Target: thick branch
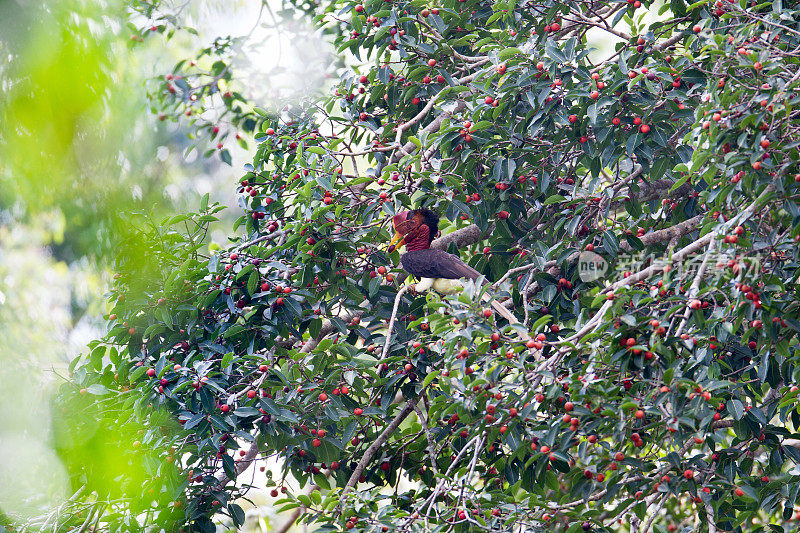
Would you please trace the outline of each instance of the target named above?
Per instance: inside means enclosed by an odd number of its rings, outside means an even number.
[[[450,243],[454,243],[456,247],[460,248],[474,244],[479,242],[485,238],[484,234],[476,224],[470,225],[442,236],[431,243],[431,248],[441,250],[445,250],[449,247]],[[492,232],[492,227],[490,227],[486,234]]]
[[[674,226],[652,232],[641,237],[642,243],[647,246],[662,242],[669,242],[680,238],[694,230],[702,221],[704,215],[698,215],[694,217]],[[547,272],[555,276],[559,275],[558,261],[554,260],[550,260],[543,265],[542,271]],[[508,278],[509,276],[525,270],[534,268],[535,264],[530,264],[510,270],[500,281],[501,282]],[[580,252],[576,251],[567,257],[566,261],[568,265],[574,264],[580,258]],[[620,244],[620,250],[630,252],[632,248],[629,242],[625,241]],[[538,290],[538,283],[532,283],[529,288],[526,294],[530,295]]]
[[[425,393],[424,388],[417,397],[409,400],[403,408],[387,426],[374,442],[370,445],[357,465],[342,492],[340,498],[342,498],[356,485],[366,466],[378,450],[388,439],[411,412],[413,412],[418,400]]]
[[[618,281],[606,288],[603,292],[612,291],[621,287],[631,285],[648,278],[662,271],[662,265],[652,265],[628,277]],[[683,260],[697,251],[706,247],[717,235],[716,231],[712,231],[693,242],[671,256],[671,263],[675,263]],[[756,199],[744,209],[731,222],[735,220],[742,221],[746,220],[752,213],[759,209],[768,201],[775,189],[774,185],[770,183]]]
[[[674,334],[675,337],[680,337],[687,322],[692,310],[691,305],[699,290],[700,283],[705,273],[709,260],[712,256],[716,241],[712,240],[694,279],[687,295],[687,303],[685,311],[677,328]]]
[[[634,195],[639,202],[646,202],[657,198],[661,199],[670,197],[673,198],[682,198],[687,196],[692,190],[692,185],[688,182],[678,186],[675,190],[671,190],[675,183],[673,180],[666,179],[662,180],[657,180],[650,183],[642,183],[639,191]]]
[[[666,49],[680,41],[684,36],[682,32],[677,32],[676,34],[664,41],[657,44],[653,47],[655,50],[662,51]]]
[[[463,111],[466,107],[466,103],[463,99],[456,102],[456,107],[451,111],[444,111],[440,114],[420,131],[418,135],[434,133],[438,131],[445,119],[449,119],[452,115]],[[397,152],[391,158],[390,163],[397,163],[403,156],[412,154],[417,148],[415,144],[409,141]]]
[[[709,503],[704,501],[703,503],[705,507],[706,516],[708,524],[708,533],[716,533],[716,526],[714,518],[713,511]]]
[[[702,222],[704,215],[698,215],[694,217],[678,224],[664,229],[655,231],[644,235],[640,239],[645,246],[663,242],[669,242],[675,238],[679,239],[693,230]],[[626,241],[620,244],[620,249],[624,251],[630,251],[632,246]]]

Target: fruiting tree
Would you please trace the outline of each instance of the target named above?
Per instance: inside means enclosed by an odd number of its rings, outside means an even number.
[[[276,459],[283,473],[267,483],[279,507],[322,530],[789,531],[797,527],[793,511],[800,486],[797,386],[798,276],[800,101],[800,11],[789,2],[534,2],[340,0],[316,20],[348,26],[335,43],[367,65],[343,70],[334,94],[318,101],[253,115],[257,149],[240,182],[242,214],[227,249],[204,257],[202,235],[217,206],[152,227],[152,250],[121,250],[108,337],[78,362],[61,401],[101,421],[132,428],[122,459],[147,466],[140,479],[102,494],[109,500],[97,525],[136,531],[142,517],[166,529],[213,531],[212,518],[227,515],[239,526],[246,516],[234,500],[250,490],[248,471]],[[450,297],[398,291],[408,281],[387,249],[391,214],[414,207],[429,207],[441,216],[441,235],[432,245],[456,253],[490,282]],[[512,326],[490,311],[483,294],[504,304],[520,322]],[[73,464],[74,483],[93,482],[84,464]],[[128,267],[144,254],[151,259],[147,273]],[[191,221],[196,229],[188,237],[178,229]],[[592,52],[610,38],[613,51]]]

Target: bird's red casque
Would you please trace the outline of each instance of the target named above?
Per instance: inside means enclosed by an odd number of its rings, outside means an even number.
[[[393,225],[396,232],[403,236],[402,242],[405,246],[407,251],[412,251],[426,249],[430,248],[430,229],[427,225],[423,223],[422,217],[415,217],[409,218],[411,211],[402,211],[394,216],[392,220]]]

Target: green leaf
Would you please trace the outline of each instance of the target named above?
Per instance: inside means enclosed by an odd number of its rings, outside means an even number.
[[[194,521],[193,526],[199,529],[202,533],[216,533],[216,526],[209,518],[205,517],[201,517]]]
[[[555,285],[549,284],[543,289],[542,294],[542,300],[547,304],[551,303],[555,297],[557,293],[557,289]]]
[[[480,121],[474,124],[470,129],[471,132],[475,132],[480,131],[487,129],[492,126],[493,126],[493,122],[483,120],[485,121]]]
[[[695,9],[698,7],[703,6],[709,4],[711,0],[700,0],[698,1],[693,3],[689,6],[686,9],[687,12]]]
[[[597,308],[601,307],[603,303],[607,300],[607,297],[605,293],[598,293],[593,299],[590,305],[591,308]]]
[[[315,484],[324,490],[330,490],[330,484],[327,479],[325,475],[314,475],[313,478]]]
[[[498,61],[504,61],[513,56],[518,55],[522,55],[523,53],[519,48],[513,47],[508,47],[498,52]]]
[[[642,134],[638,131],[633,135],[629,136],[626,142],[626,151],[629,156],[634,155],[634,150],[641,144],[642,138]]]
[[[246,517],[244,510],[238,504],[234,503],[229,503],[228,507],[231,517],[237,527],[241,527],[245,523]]]
[[[254,294],[259,291],[259,275],[257,271],[253,270],[250,274],[247,284],[247,290],[248,294],[252,296]]]
[[[309,324],[309,331],[311,338],[316,339],[319,337],[321,331],[322,325],[322,320],[318,318],[314,318]]]
[[[670,189],[670,192],[673,192],[689,180],[691,174],[687,174],[682,177],[676,181]]]
[[[440,369],[435,371],[431,372],[427,375],[423,381],[423,388],[428,386],[440,373]]]
[[[590,125],[594,127],[597,123],[598,107],[597,103],[592,103],[587,109],[587,116],[589,119]]]
[[[246,330],[246,327],[242,325],[236,324],[227,329],[223,335],[226,339],[236,335]]]
[[[736,399],[732,399],[727,402],[727,409],[732,415],[735,420],[740,420],[744,415],[744,405],[740,400]]]
[[[230,455],[226,454],[222,454],[222,458],[223,468],[225,475],[230,479],[236,479],[236,467],[235,463],[233,459]]]
[[[540,328],[548,323],[553,319],[552,315],[548,314],[539,318],[533,325],[531,329],[531,331],[539,331]]]
[[[566,58],[558,47],[558,45],[556,41],[552,39],[548,38],[545,44],[545,52],[548,57],[550,57],[560,63],[566,62]]]
[[[288,297],[284,299],[284,303],[287,309],[291,310],[292,313],[297,317],[302,316],[302,309],[299,302],[293,298]]]
[[[94,395],[105,395],[109,393],[109,391],[104,385],[100,384],[93,384],[87,387],[87,393]]]
[[[146,367],[142,366],[137,366],[131,373],[129,378],[131,382],[135,382],[136,381],[144,375],[147,369]]]

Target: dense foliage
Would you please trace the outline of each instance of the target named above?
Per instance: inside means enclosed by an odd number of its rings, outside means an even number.
[[[87,483],[100,495],[99,528],[139,531],[144,516],[154,529],[213,531],[212,517],[222,514],[241,525],[245,512],[233,501],[250,489],[242,473],[267,458],[278,458],[285,475],[268,483],[282,508],[304,508],[299,518],[325,530],[457,530],[526,529],[556,531],[790,531],[800,483],[798,431],[798,190],[800,10],[787,4],[672,0],[659,8],[647,2],[499,2],[445,0],[436,7],[419,2],[341,0],[317,19],[349,30],[332,33],[340,50],[368,63],[363,68],[343,70],[335,94],[320,102],[290,106],[276,113],[227,107],[250,117],[257,147],[240,185],[242,211],[229,250],[202,256],[202,234],[217,207],[141,230],[156,233],[152,249],[121,250],[108,337],[79,362],[62,398],[67,411],[115,428],[122,420],[136,442],[122,443],[123,457],[146,467],[146,476],[106,489],[86,465],[72,464],[75,486]],[[388,255],[389,214],[421,205],[440,213],[442,235],[433,245],[458,254],[492,283],[454,296],[401,294],[390,340],[386,331],[402,280],[396,252]],[[486,309],[481,292],[506,304],[522,325],[510,326]],[[592,251],[611,266],[600,276],[586,276]],[[604,33],[616,42],[612,53],[590,52]],[[167,106],[178,91],[165,83],[161,97]],[[204,87],[204,98],[237,99]],[[655,23],[641,22],[648,9],[660,11]]]

